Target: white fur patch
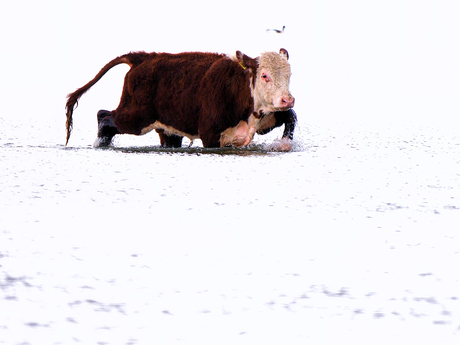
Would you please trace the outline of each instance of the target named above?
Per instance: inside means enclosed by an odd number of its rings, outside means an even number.
[[[165,134],[168,135],[175,135],[185,137],[192,141],[195,139],[199,139],[199,135],[194,135],[180,131],[171,126],[166,125],[158,121],[155,121],[154,123],[142,129],[141,134],[142,135],[146,134],[155,129],[163,129]]]

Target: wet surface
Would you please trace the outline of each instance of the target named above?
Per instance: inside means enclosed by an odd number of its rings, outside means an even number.
[[[159,146],[129,147],[118,147],[98,148],[101,150],[108,150],[119,151],[125,153],[167,154],[178,155],[212,155],[227,156],[225,155],[234,156],[263,156],[273,154],[274,150],[271,149],[269,145],[262,145],[252,145],[248,147],[244,147],[240,148],[236,147],[210,148],[206,148],[194,146],[190,147],[185,146],[181,148],[164,148]]]
[[[337,343],[374,344],[458,344],[460,340],[460,275],[457,267],[460,260],[460,126],[395,126],[318,124],[299,129],[293,153],[272,152],[269,137],[258,137],[254,146],[242,149],[205,149],[195,146],[172,150],[160,148],[154,135],[144,138],[122,137],[109,149],[92,149],[92,135],[76,136],[66,149],[51,129],[40,129],[0,122],[5,134],[0,140],[0,244],[0,344],[173,344],[177,343],[240,344],[330,344]]]

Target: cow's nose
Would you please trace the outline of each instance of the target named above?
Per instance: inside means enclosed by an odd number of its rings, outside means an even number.
[[[291,96],[289,97],[283,97],[281,101],[282,101],[283,107],[288,108],[293,108],[295,102],[295,98]]]

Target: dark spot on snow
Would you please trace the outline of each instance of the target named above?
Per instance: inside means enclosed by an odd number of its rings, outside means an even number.
[[[32,327],[34,328],[37,327],[49,327],[48,325],[40,324],[36,322],[29,322],[24,324],[27,326]]]
[[[384,317],[385,315],[386,314],[379,312],[375,312],[377,313],[373,313],[375,314],[373,315],[375,319],[379,319]]]
[[[422,297],[415,297],[414,300],[420,302],[420,301],[424,301],[432,304],[436,304],[438,303],[434,297],[430,297],[426,298]]]
[[[437,321],[433,321],[433,324],[438,325],[445,325],[450,323],[450,322],[439,320],[435,320]]]

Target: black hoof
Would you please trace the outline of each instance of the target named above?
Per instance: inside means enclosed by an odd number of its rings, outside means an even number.
[[[110,145],[114,136],[121,133],[114,124],[112,116],[110,111],[105,110],[101,110],[97,113],[98,125],[98,132],[96,141],[94,144],[95,147],[106,147]]]

